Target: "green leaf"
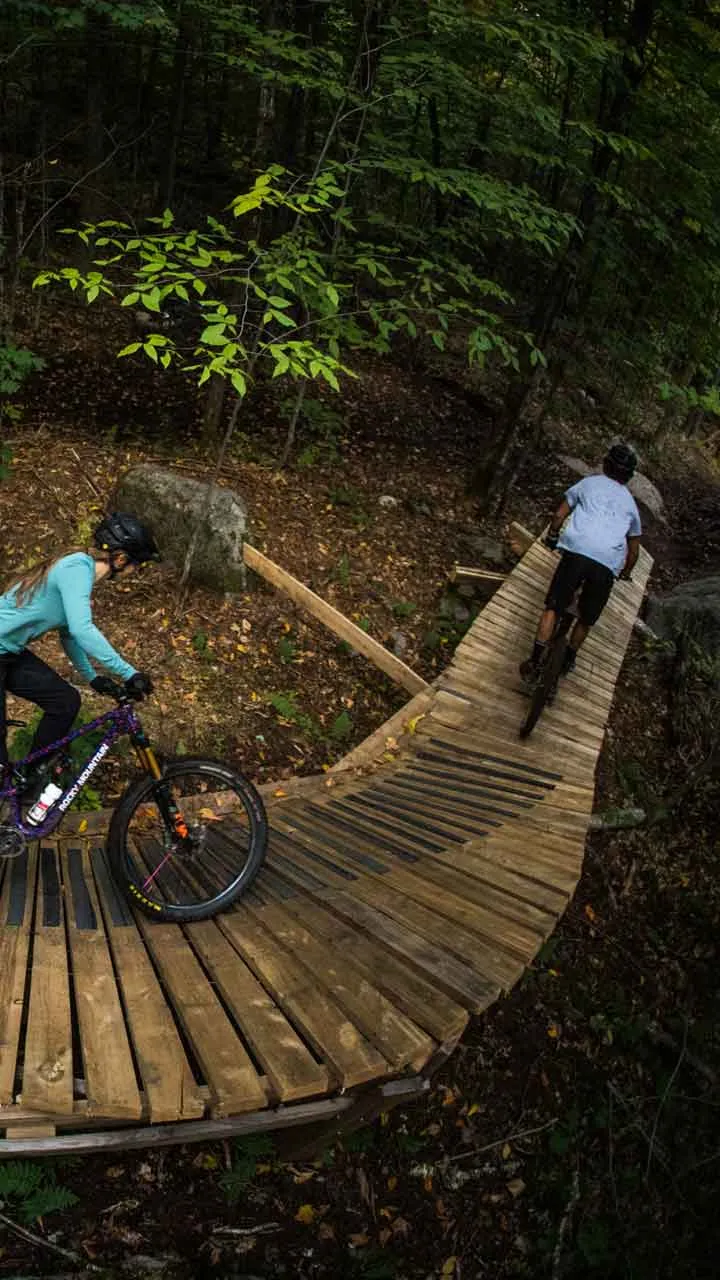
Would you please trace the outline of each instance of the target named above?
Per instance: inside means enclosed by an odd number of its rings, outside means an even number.
[[[136,352],[141,348],[141,342],[135,342],[130,344],[117,353],[118,359]]]
[[[200,342],[209,345],[223,345],[227,342],[226,325],[210,325],[200,334]]]

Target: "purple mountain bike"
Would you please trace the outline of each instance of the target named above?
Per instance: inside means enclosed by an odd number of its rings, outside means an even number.
[[[262,799],[249,781],[222,763],[202,758],[184,758],[159,764],[125,687],[115,686],[116,707],[49,746],[5,767],[0,778],[0,857],[24,856],[28,842],[49,837],[58,827],[64,815],[115,744],[126,735],[131,739],[143,775],[130,784],[119,800],[110,819],[107,853],[113,879],[130,900],[153,919],[182,923],[207,918],[231,905],[253,882],[263,862],[267,843],[267,821]],[[39,825],[29,825],[23,817],[20,787],[23,767],[59,751],[75,739],[104,728],[104,737],[72,782],[59,782],[64,788]]]

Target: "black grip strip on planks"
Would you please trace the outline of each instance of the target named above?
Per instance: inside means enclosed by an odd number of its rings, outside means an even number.
[[[553,789],[556,782],[562,781],[562,775],[522,761],[517,761],[487,753],[483,750],[470,748],[441,738],[429,737],[430,744],[445,752],[473,757],[496,764],[505,765],[517,772],[526,773],[538,777],[538,784]],[[547,782],[542,779],[551,780]]]
[[[351,871],[337,864],[317,850],[310,847],[300,841],[293,841],[292,837],[285,831],[276,831],[271,825],[270,830],[272,838],[277,841],[278,835],[287,847],[295,849],[307,859],[322,867],[334,875],[346,880],[356,880],[357,876]],[[300,835],[307,835],[301,823],[296,823]],[[312,830],[308,835],[312,838]]]
[[[22,855],[14,859],[11,864],[10,879],[10,887],[8,909],[6,924],[16,926],[22,925],[25,917],[27,894],[28,855],[26,850]]]
[[[40,850],[40,856],[42,880],[43,908],[43,926],[50,927],[60,927],[61,921],[60,886],[54,849],[45,847]]]
[[[67,856],[75,922],[79,930],[97,930],[97,919],[85,879],[82,858],[82,851],[78,848],[73,848],[68,850]]]
[[[118,891],[109,870],[105,851],[102,847],[96,846],[91,851],[91,864],[109,914],[112,925],[117,926],[132,926],[133,918],[129,905]]]

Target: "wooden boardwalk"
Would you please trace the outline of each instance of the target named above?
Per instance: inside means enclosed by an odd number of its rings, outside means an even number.
[[[555,557],[535,543],[481,613],[438,682],[419,698],[422,714],[399,736],[373,735],[373,750],[350,755],[364,764],[266,792],[271,830],[267,862],[254,888],[236,908],[215,920],[182,927],[137,918],[115,892],[107,871],[100,814],[81,832],[78,818],[62,827],[60,838],[5,866],[0,898],[0,1155],[73,1143],[81,1149],[99,1133],[140,1144],[149,1127],[165,1141],[230,1132],[238,1115],[251,1127],[269,1129],[338,1114],[375,1084],[401,1096],[431,1063],[452,1049],[471,1014],[480,1012],[518,980],[563,911],[578,881],[594,791],[594,773],[618,676],[652,561],[643,552],[632,584],[620,584],[556,700],[527,742],[517,737],[526,704],[516,666],[528,650]]]

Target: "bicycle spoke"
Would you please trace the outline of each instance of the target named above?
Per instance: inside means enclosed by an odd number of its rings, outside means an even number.
[[[263,804],[248,782],[223,767],[205,761],[187,761],[169,766],[160,785],[149,779],[138,784],[136,796],[125,817],[122,849],[111,851],[128,873],[136,902],[144,909],[158,913],[156,918],[200,918],[213,913],[215,902],[231,902],[253,878],[264,855],[266,828]]]

